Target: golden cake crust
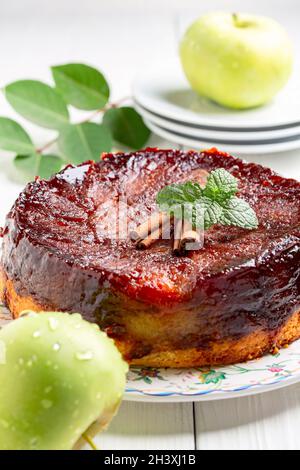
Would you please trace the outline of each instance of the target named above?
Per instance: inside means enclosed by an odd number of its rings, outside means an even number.
[[[128,360],[131,365],[135,365],[153,367],[176,367],[180,368],[191,367],[198,367],[224,365],[242,362],[260,357],[269,352],[275,352],[279,349],[286,346],[300,337],[300,309],[297,309],[280,329],[276,333],[269,331],[258,330],[237,340],[233,340],[211,343],[207,349],[190,348],[159,351],[146,355],[139,359],[130,359],[132,348],[135,346],[129,340],[123,339],[115,340],[117,346],[124,356]],[[7,279],[3,271],[0,274],[0,297],[6,304],[10,310],[14,318],[18,317],[23,310],[32,310],[36,312],[51,310],[51,306],[43,305],[39,305],[31,296],[23,297],[17,294],[12,281]],[[154,327],[157,328],[157,322]]]

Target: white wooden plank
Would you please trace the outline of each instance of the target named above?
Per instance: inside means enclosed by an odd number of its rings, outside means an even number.
[[[197,448],[201,450],[205,449],[236,450],[242,449],[251,450],[300,450],[300,442],[297,430],[300,422],[300,384],[276,391],[259,395],[243,398],[199,403],[195,405],[196,428],[197,438],[196,436]]]
[[[170,404],[166,404],[123,402],[119,411],[107,431],[97,436],[94,440],[98,448],[104,450],[173,450],[194,450],[193,406],[192,403],[180,404],[181,403]]]

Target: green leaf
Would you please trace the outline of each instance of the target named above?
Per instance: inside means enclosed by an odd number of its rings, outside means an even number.
[[[255,212],[246,201],[237,197],[232,197],[226,201],[222,205],[223,211],[221,219],[221,223],[224,225],[232,225],[243,228],[248,229],[254,229],[258,227],[258,220]]]
[[[202,197],[193,203],[186,202],[181,205],[174,206],[164,210],[170,212],[176,217],[186,219],[190,221],[193,227],[205,229],[205,230],[209,228],[215,224],[220,223],[222,214],[223,213],[222,208],[216,201],[213,201],[205,197]]]
[[[23,181],[28,181],[32,180],[37,176],[38,176],[39,155],[34,153],[35,154],[27,155],[17,155],[14,160],[14,164],[17,171],[17,174],[19,178]]]
[[[173,206],[178,204],[182,204],[188,202],[193,202],[198,199],[202,196],[202,190],[200,186],[197,182],[187,182],[179,184],[172,184],[164,187],[157,195],[157,204],[161,205],[165,204],[169,206]]]
[[[150,131],[146,126],[141,116],[131,107],[121,107],[119,108],[113,108],[106,111],[103,118],[103,122],[110,130],[115,141],[133,149],[140,149],[145,145],[150,135]]]
[[[193,227],[201,228],[203,229],[205,225],[205,210],[202,204],[198,202],[192,203],[184,203],[181,208],[173,211],[174,216],[178,218],[178,219],[183,218],[183,220],[187,220],[191,223]]]
[[[29,80],[21,80],[8,85],[5,89],[6,98],[13,108],[20,114],[27,119],[43,127],[54,129],[58,129],[69,122],[69,113],[66,105],[59,93],[49,86],[39,81]]]
[[[204,214],[204,229],[208,229],[212,226],[221,222],[222,214],[223,213],[222,208],[219,204],[219,203],[204,196],[201,200],[201,204],[203,208]]]
[[[34,179],[37,176],[39,176],[46,179],[50,177],[54,174],[61,170],[61,169],[64,164],[63,160],[59,157],[55,155],[50,154],[42,155],[36,153],[28,155],[19,155],[15,157],[14,162],[15,167],[18,175],[21,180],[29,181]]]
[[[58,66],[55,66],[51,68],[54,80],[57,88],[67,102],[77,108],[85,110],[96,110],[104,107],[108,100],[109,96],[109,87],[103,75],[96,69],[83,64],[73,64],[75,63]]]
[[[238,180],[225,170],[221,168],[213,171],[209,174],[206,187],[203,190],[198,183],[192,182],[187,182],[179,184],[172,184],[163,188],[157,195],[156,201],[161,211],[168,212],[179,218],[187,219],[196,227],[207,229],[216,224],[231,225],[238,226],[247,229],[253,229],[258,227],[258,221],[255,212],[246,201],[235,196],[238,186]]]
[[[12,151],[18,153],[29,153],[34,152],[34,146],[29,136],[26,132],[18,123],[11,119],[3,117],[0,117],[0,148],[4,150]]]
[[[237,192],[238,188],[238,180],[232,175],[223,168],[218,169],[214,170],[209,174],[205,188],[203,191],[203,194],[208,197],[215,200],[223,200],[229,198]]]
[[[48,179],[49,178],[60,171],[65,164],[65,163],[62,158],[56,155],[50,154],[44,154],[40,156],[40,159],[38,171],[38,176],[39,176],[44,179]]]
[[[203,191],[198,182],[187,182],[179,184],[172,184],[163,188],[157,195],[157,203],[162,211],[173,213],[175,217],[187,219],[191,222],[194,227],[204,228],[207,229],[214,224],[219,223],[222,213],[222,207],[215,201],[202,195]]]
[[[82,123],[84,124],[70,125],[62,129],[60,135],[58,142],[58,145],[66,160],[76,164],[78,164],[87,160],[98,160],[102,152],[107,152],[111,150],[112,146],[112,138],[109,130],[105,126],[94,123]]]

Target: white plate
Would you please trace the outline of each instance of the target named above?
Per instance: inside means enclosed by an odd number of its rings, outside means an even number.
[[[224,151],[248,155],[275,153],[300,148],[300,138],[298,139],[284,142],[267,144],[254,144],[248,145],[216,142],[216,140],[204,138],[202,139],[198,139],[169,130],[165,129],[155,124],[149,120],[145,120],[146,124],[153,133],[165,139],[178,144],[184,145],[184,146],[198,150],[214,146],[218,147]]]
[[[191,126],[188,124],[182,124],[174,123],[174,121],[164,118],[147,110],[136,102],[134,104],[137,111],[141,114],[144,119],[152,121],[155,124],[161,127],[166,128],[172,131],[180,133],[185,133],[196,139],[204,138],[214,140],[220,140],[235,141],[236,145],[238,143],[246,144],[244,143],[250,141],[260,142],[267,139],[272,140],[281,138],[296,137],[300,138],[300,126],[290,127],[286,128],[260,132],[254,131],[237,132],[230,130],[214,130]]]
[[[238,397],[266,392],[293,384],[300,381],[300,339],[286,349],[282,349],[277,355],[267,355],[262,358],[245,363],[208,369],[163,369],[132,367],[129,373],[124,399],[132,401],[168,402],[203,401]]]
[[[133,89],[134,99],[149,111],[182,124],[190,124],[203,127],[204,126],[216,127],[221,129],[228,128],[238,131],[242,131],[246,129],[253,130],[270,129],[283,126],[300,125],[300,71],[295,72],[286,86],[276,97],[273,101],[261,107],[249,110],[231,110],[217,105],[210,101],[200,97],[190,88],[179,65],[166,68],[162,67],[154,67],[154,70],[149,70],[134,82]]]

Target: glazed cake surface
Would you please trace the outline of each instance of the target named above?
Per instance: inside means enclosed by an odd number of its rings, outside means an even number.
[[[300,183],[279,176],[267,168],[240,160],[214,149],[203,152],[148,149],[131,154],[107,154],[97,163],[87,162],[77,167],[69,166],[48,181],[40,180],[30,183],[20,195],[7,217],[3,239],[2,272],[0,287],[4,300],[16,318],[23,309],[81,312],[86,319],[96,322],[114,339],[129,363],[150,366],[187,367],[234,363],[257,357],[300,337]],[[147,250],[139,251],[128,237],[112,237],[112,218],[121,199],[127,198],[127,223],[132,227],[145,220],[155,206],[156,193],[165,185],[188,180],[203,182],[203,175],[221,166],[239,179],[239,197],[246,199],[258,214],[259,228],[251,231],[234,227],[215,226],[206,231],[204,246],[201,250],[189,252],[183,257],[173,256],[170,240],[161,240]]]

